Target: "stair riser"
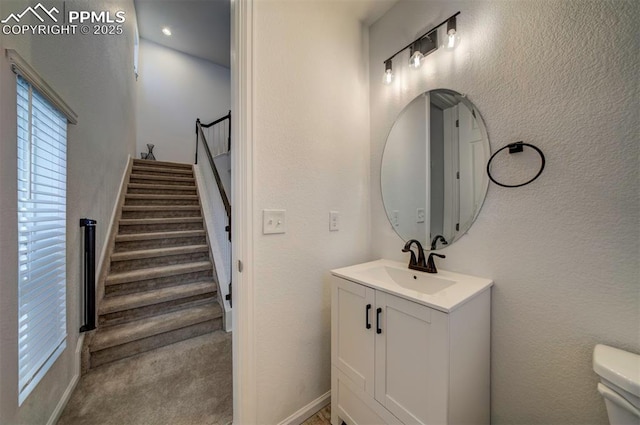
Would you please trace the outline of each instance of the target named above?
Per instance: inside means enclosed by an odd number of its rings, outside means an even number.
[[[116,273],[154,267],[188,263],[192,262],[207,261],[209,260],[209,255],[208,250],[204,252],[197,252],[182,254],[157,257],[153,257],[140,259],[135,259],[111,262],[110,273]]]
[[[186,180],[183,178],[170,177],[166,178],[160,178],[148,177],[148,175],[142,174],[131,174],[129,182],[135,184],[148,184],[167,185],[171,185],[186,186],[195,185],[195,181],[191,179],[192,180]]]
[[[134,169],[131,175],[140,174],[155,176],[176,177],[182,177],[193,178],[193,172],[191,171],[176,170],[172,169],[160,170],[138,170]]]
[[[105,285],[105,296],[112,296],[121,295],[169,287],[184,284],[202,281],[212,280],[213,269],[206,270],[170,276],[161,277],[130,282],[109,285]]]
[[[192,164],[184,163],[179,163],[159,161],[150,160],[134,159],[133,165],[137,167],[141,166],[142,167],[167,168],[177,169],[184,170],[192,170]]]
[[[140,233],[163,232],[168,231],[191,230],[203,230],[203,222],[190,222],[188,223],[171,223],[149,224],[123,225],[119,225],[119,234],[133,234]]]
[[[155,194],[178,195],[197,195],[196,187],[186,189],[186,188],[177,189],[157,188],[137,188],[129,188],[127,193],[132,194]]]
[[[161,248],[182,246],[189,245],[201,245],[207,243],[205,236],[197,236],[193,237],[186,237],[172,238],[156,239],[135,241],[117,242],[115,245],[114,252],[122,252],[134,250]]]
[[[203,322],[173,331],[124,344],[91,353],[90,366],[92,368],[117,360],[128,357],[170,344],[202,335],[222,329],[222,320],[219,318],[212,320]]]
[[[98,321],[99,326],[110,326],[129,322],[158,314],[162,314],[186,308],[198,306],[212,302],[216,296],[216,291],[192,296],[132,309],[106,314],[99,316]]]
[[[199,208],[198,209],[180,210],[162,210],[158,211],[154,210],[134,211],[122,211],[122,219],[158,218],[167,218],[190,217],[200,217],[201,215]]]
[[[171,198],[149,199],[138,199],[126,198],[124,204],[133,206],[136,205],[199,205],[198,199],[175,199]]]

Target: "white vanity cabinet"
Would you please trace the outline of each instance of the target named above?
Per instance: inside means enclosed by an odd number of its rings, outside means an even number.
[[[421,300],[387,290],[382,286],[334,274],[332,282],[332,425],[341,425],[343,421],[349,425],[414,424],[488,424],[490,419],[490,285],[450,311],[443,311]]]

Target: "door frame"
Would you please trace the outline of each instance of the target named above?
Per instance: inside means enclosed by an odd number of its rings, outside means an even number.
[[[253,153],[254,149],[253,128],[253,14],[254,4],[253,0],[231,0],[231,100],[235,126],[231,141],[232,179],[232,270],[234,306],[232,310],[233,326],[232,344],[233,378],[233,424],[257,424],[257,398],[255,342],[253,260]]]

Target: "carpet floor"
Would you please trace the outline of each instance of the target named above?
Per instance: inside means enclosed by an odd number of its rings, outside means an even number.
[[[218,331],[167,346],[142,354],[97,367],[82,376],[59,420],[57,425],[160,425],[164,424],[179,425],[226,425],[232,422],[232,366],[231,333]]]

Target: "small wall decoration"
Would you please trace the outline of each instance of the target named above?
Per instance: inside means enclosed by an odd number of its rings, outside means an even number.
[[[144,157],[143,159],[152,160],[156,160],[156,159],[153,153],[154,144],[147,144],[148,152],[146,155],[145,159]]]

